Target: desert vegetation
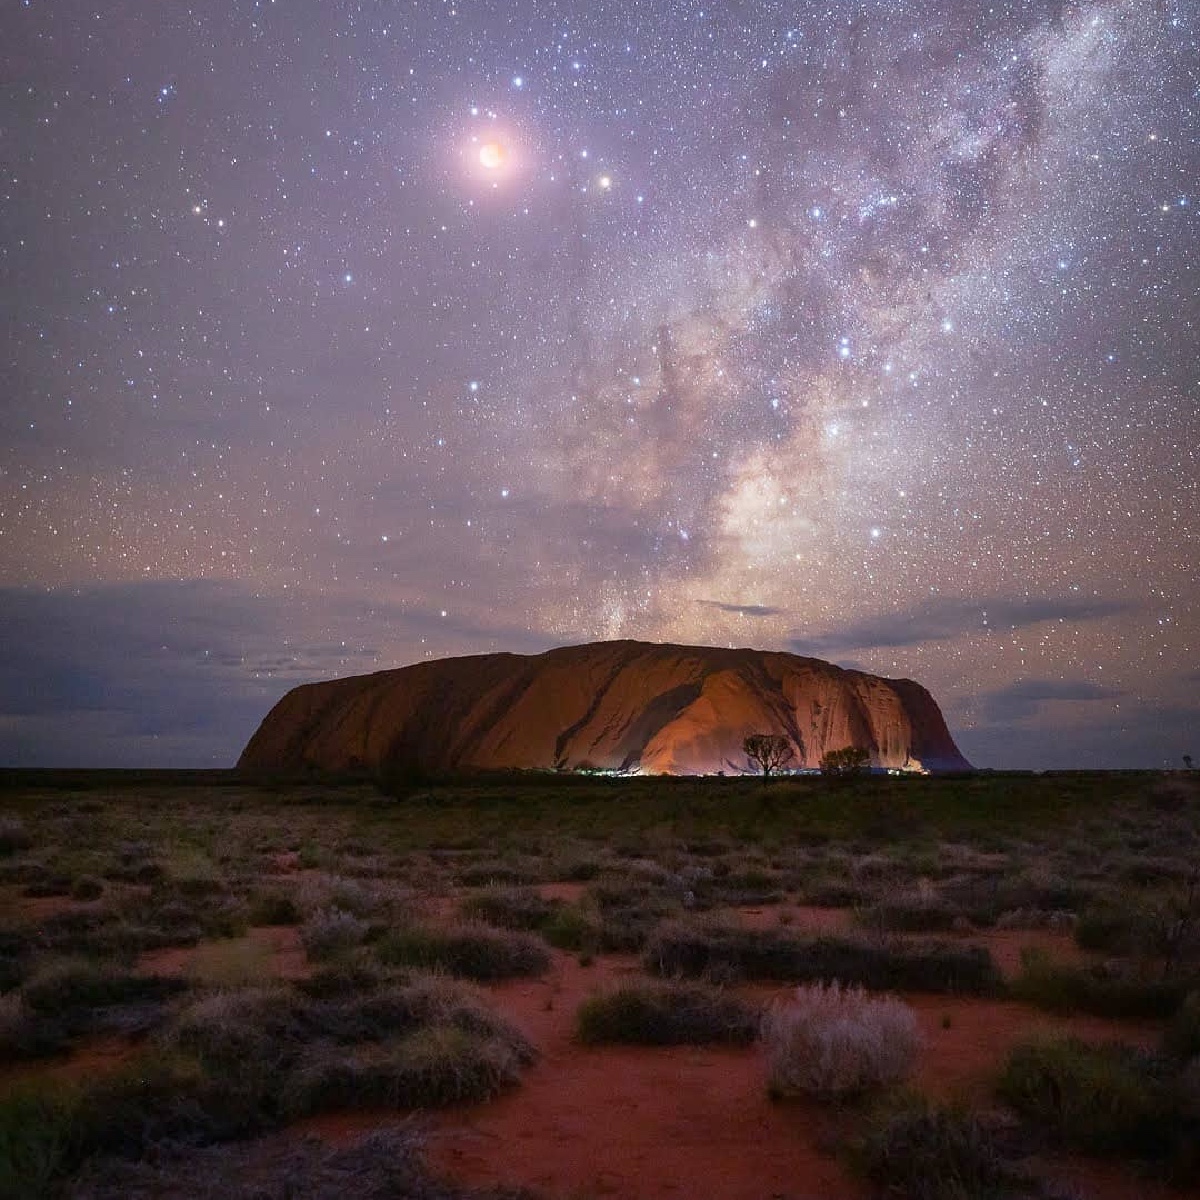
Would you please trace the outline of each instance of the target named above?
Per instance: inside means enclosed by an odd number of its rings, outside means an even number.
[[[832,781],[822,776],[685,780],[547,775],[459,781],[347,782],[46,776],[7,778],[0,803],[0,1195],[169,1195],[180,1171],[234,1196],[249,1171],[285,1195],[334,1195],[348,1178],[365,1197],[402,1184],[415,1196],[464,1196],[435,1172],[413,1114],[446,1112],[449,1124],[517,1120],[529,1091],[531,1146],[557,1071],[651,1071],[664,1058],[653,1104],[688,1104],[689,1124],[701,1123],[732,1064],[743,1064],[756,1125],[789,1130],[784,1145],[823,1128],[816,1150],[848,1188],[911,1197],[1072,1195],[1058,1180],[1095,1156],[1184,1196],[1200,1165],[1200,914],[1195,864],[1200,853],[1200,789],[1191,776],[893,778],[850,773]],[[332,1114],[358,1114],[370,1136],[332,1147],[303,1133]],[[980,1057],[957,1097],[937,1083],[953,1047]],[[682,1070],[704,1081],[676,1096],[669,1082]],[[747,1169],[768,1169],[747,1144]],[[515,1097],[493,1118],[492,1097]],[[625,1120],[619,1101],[604,1120]]]
[[[800,986],[789,1000],[772,1005],[764,1019],[763,1038],[767,1052],[769,1090],[778,1097],[800,1092],[830,1098],[857,1096],[903,1081],[911,1074],[921,1042],[914,1011],[892,995],[868,996],[860,986],[844,987],[836,980]]]

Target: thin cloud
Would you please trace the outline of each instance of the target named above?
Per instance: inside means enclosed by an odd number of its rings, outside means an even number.
[[[754,604],[740,604],[711,600],[697,600],[698,604],[729,614],[761,618],[773,616],[781,614],[784,610],[780,608],[771,606]]]
[[[984,693],[981,697],[984,719],[996,724],[1025,720],[1038,715],[1046,702],[1091,702],[1117,699],[1127,694],[1124,691],[1083,680],[1028,679]]]
[[[795,635],[788,644],[795,653],[815,655],[835,655],[847,651],[911,646],[1000,630],[1012,630],[1053,621],[1075,624],[1103,619],[1131,611],[1135,606],[1126,602],[1076,597],[1025,599],[994,598],[979,600],[958,597],[940,599],[901,612],[884,613],[817,634]]]
[[[309,614],[309,596],[260,596],[233,582],[157,581],[49,591],[0,587],[0,765],[141,766],[230,766],[264,715],[288,688],[297,684],[399,666],[432,651],[511,649],[539,652],[556,643],[552,637],[427,607],[343,601],[325,605],[319,626]],[[330,627],[348,632],[345,642],[328,640]]]

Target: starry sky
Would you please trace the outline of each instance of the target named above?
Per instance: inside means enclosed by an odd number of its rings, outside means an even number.
[[[622,637],[790,650],[927,685],[969,759],[989,767],[1163,767],[1200,753],[1200,347],[1197,246],[1200,5],[1193,0],[307,0],[6,0],[0,12],[0,760],[2,765],[229,766],[271,704],[294,684],[442,656]]]

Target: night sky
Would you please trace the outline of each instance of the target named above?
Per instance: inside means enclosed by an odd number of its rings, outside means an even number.
[[[0,765],[230,766],[268,707],[293,684],[442,656],[620,637],[786,649],[926,684],[967,757],[988,767],[1174,767],[1200,750],[1200,357],[1199,6],[1194,1],[913,0],[211,0],[5,0],[0,19]]]

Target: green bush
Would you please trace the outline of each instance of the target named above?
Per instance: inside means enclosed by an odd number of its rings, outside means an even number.
[[[85,1010],[163,999],[186,988],[186,983],[174,978],[140,975],[124,971],[109,965],[81,959],[69,959],[49,963],[34,972],[22,985],[21,994],[27,1007],[39,1017],[68,1018]]]
[[[47,963],[32,973],[19,990],[4,997],[0,1014],[0,1047],[12,1058],[39,1058],[64,1050],[72,1039],[108,1029],[140,1033],[161,1020],[163,1001],[186,988],[186,981],[173,978],[132,974],[111,965],[71,958]]]
[[[1144,1052],[1121,1043],[1094,1045],[1075,1038],[1035,1039],[1013,1048],[997,1086],[999,1096],[1038,1128],[1071,1147],[1095,1154],[1158,1157],[1169,1151],[1172,1137],[1173,1116],[1169,1089],[1155,1060]]]
[[[901,895],[861,908],[857,914],[858,922],[867,928],[887,932],[948,932],[965,916],[960,910],[935,897],[911,896]]]
[[[837,778],[847,778],[867,774],[870,766],[870,752],[864,748],[850,745],[841,748],[828,750],[821,756],[820,767],[822,775]]]
[[[1082,912],[1075,930],[1075,941],[1079,947],[1086,950],[1121,954],[1126,953],[1135,945],[1138,929],[1138,918],[1136,910],[1129,905],[1120,905],[1111,900],[1090,906]]]
[[[576,1028],[579,1040],[588,1044],[613,1043],[660,1045],[722,1043],[747,1044],[755,1039],[759,1018],[757,1010],[745,1002],[718,989],[694,984],[675,983],[635,982],[587,998],[577,1011]]]
[[[405,1109],[433,1107],[489,1099],[519,1082],[522,1059],[504,1039],[486,1037],[463,1029],[442,1025],[419,1029],[403,1039],[368,1049],[323,1048],[310,1056],[288,1077],[287,1107],[292,1117],[336,1110],[382,1107]]]
[[[265,889],[254,894],[250,899],[247,917],[251,926],[289,926],[301,924],[303,915],[291,893],[282,889]]]
[[[1080,1012],[1117,1019],[1168,1018],[1177,1011],[1190,991],[1198,985],[1195,978],[1146,979],[1135,975],[1116,974],[1099,967],[1074,967],[1054,964],[1042,951],[1026,951],[1022,956],[1022,971],[1009,987],[1015,998],[1049,1011],[1066,1014]]]
[[[199,1144],[240,1138],[274,1126],[278,1116],[269,1089],[245,1087],[242,1079],[235,1088],[228,1077],[211,1075],[186,1058],[154,1052],[132,1062],[116,1074],[101,1077],[87,1085],[81,1097],[76,1122],[82,1156],[107,1155],[136,1158],[154,1146],[167,1142]]]
[[[133,1163],[109,1160],[90,1167],[81,1178],[77,1193],[81,1200],[128,1200],[132,1197],[190,1200],[198,1196],[220,1197],[224,1200],[341,1200],[349,1194],[357,1200],[518,1200],[527,1194],[507,1189],[461,1189],[430,1176],[423,1163],[421,1135],[408,1123],[401,1128],[379,1129],[348,1145],[330,1146],[316,1138],[290,1139],[265,1138],[241,1144],[198,1147],[173,1147],[156,1152],[149,1161]]]
[[[481,1098],[515,1082],[520,1068],[535,1059],[536,1051],[524,1036],[490,1010],[472,990],[446,978],[419,978],[409,982],[386,982],[373,988],[366,979],[361,990],[324,986],[306,992],[280,985],[213,994],[191,1004],[160,1042],[170,1052],[194,1060],[205,1082],[233,1098],[234,1106],[265,1127],[327,1108],[361,1107],[372,1104],[413,1107]]]
[[[1003,986],[1000,975],[987,949],[954,942],[892,942],[846,937],[811,937],[783,928],[752,929],[709,923],[688,924],[677,922],[661,926],[648,945],[645,954],[646,969],[663,976],[763,979],[796,982],[835,980],[879,990],[908,990],[992,995]]]
[[[584,904],[597,914],[597,949],[609,952],[635,952],[642,949],[653,932],[664,919],[678,915],[682,912],[681,898],[658,884],[622,876],[607,876],[597,880],[586,889]]]
[[[464,918],[511,930],[533,931],[544,928],[563,906],[561,901],[545,900],[534,888],[518,887],[490,887],[466,899],[459,910]]]
[[[912,1200],[997,1200],[1030,1194],[1030,1180],[1005,1157],[994,1138],[975,1117],[962,1112],[934,1107],[920,1100],[875,1116],[855,1150],[854,1160],[864,1175],[890,1195]]]
[[[381,963],[435,970],[476,980],[493,980],[542,974],[549,966],[551,957],[544,941],[529,934],[500,930],[481,924],[462,924],[450,926],[412,925],[388,931],[374,946]]]
[[[541,930],[543,937],[556,948],[572,951],[594,953],[599,949],[604,941],[603,927],[599,917],[589,912],[579,905],[568,904],[558,907]]]
[[[40,1200],[52,1194],[59,1180],[78,1163],[80,1155],[79,1139],[76,1127],[77,1099],[74,1089],[43,1086],[14,1090],[0,1096],[0,1195],[9,1200]]]

